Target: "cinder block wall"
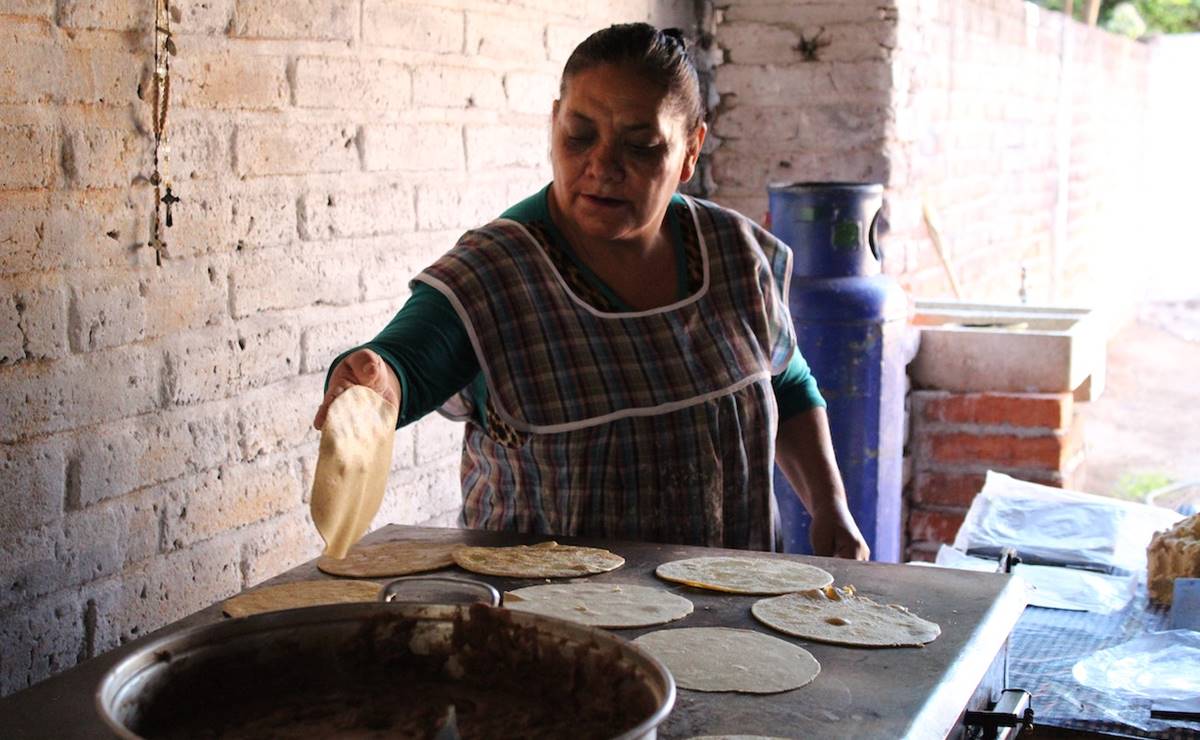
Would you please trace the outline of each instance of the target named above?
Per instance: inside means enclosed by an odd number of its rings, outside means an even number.
[[[926,204],[938,220],[950,262],[968,301],[1019,301],[1023,269],[1028,302],[1070,302],[1104,306],[1119,320],[1143,288],[1143,270],[1128,258],[1128,245],[1138,243],[1136,213],[1141,200],[1150,47],[1070,21],[1064,33],[1064,16],[1018,0],[814,0],[793,3],[734,0],[720,4],[710,23],[716,46],[715,88],[721,99],[713,115],[712,165],[716,199],[759,217],[767,208],[766,187],[769,182],[842,180],[885,183],[890,233],[886,236],[884,267],[916,298],[952,298],[950,283],[923,220]]]
[[[452,244],[463,230],[492,217],[548,180],[548,116],[562,62],[586,33],[613,22],[642,19],[686,27],[694,24],[693,3],[637,0],[576,3],[551,0],[350,0],[177,2],[166,174],[179,198],[162,267],[147,245],[153,204],[150,90],[153,3],[142,0],[0,0],[0,439],[0,694],[7,694],[283,571],[315,554],[319,545],[306,510],[318,435],[310,428],[327,363],[339,350],[369,338],[404,301],[409,277]],[[376,522],[452,524],[457,513],[460,428],[432,417],[398,434],[388,498]]]

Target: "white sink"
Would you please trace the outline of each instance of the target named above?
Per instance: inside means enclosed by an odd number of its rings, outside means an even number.
[[[1075,393],[1077,400],[1091,400],[1101,393],[1104,382],[1106,330],[1091,309],[932,301],[916,301],[915,327],[920,330],[920,345],[909,371],[916,386],[960,392]]]

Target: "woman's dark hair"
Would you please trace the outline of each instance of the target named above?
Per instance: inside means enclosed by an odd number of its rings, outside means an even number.
[[[578,73],[605,64],[630,66],[653,83],[663,88],[686,117],[689,132],[694,131],[704,119],[697,72],[688,52],[682,31],[676,28],[660,29],[645,23],[617,24],[594,33],[577,46],[566,62],[560,84],[560,95],[564,95],[569,79]]]

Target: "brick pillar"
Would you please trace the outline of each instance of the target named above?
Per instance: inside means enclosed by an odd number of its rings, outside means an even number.
[[[906,533],[909,559],[932,560],[940,543],[951,543],[975,494],[981,490],[987,470],[996,470],[1020,479],[1061,487],[1080,488],[1085,468],[1081,423],[1074,415],[1072,394],[956,393],[926,390],[913,392],[910,449],[913,474],[905,492],[908,514]]]

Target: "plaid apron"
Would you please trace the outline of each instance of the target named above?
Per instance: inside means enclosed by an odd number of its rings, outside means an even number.
[[[509,439],[488,434],[474,418],[471,395],[462,392],[442,407],[442,414],[467,421],[462,462],[463,524],[473,528],[770,550],[774,541],[772,477],[777,413],[770,377],[784,369],[796,345],[786,298],[791,264],[791,250],[745,217],[710,203],[687,198],[689,214],[701,245],[703,281],[699,290],[669,306],[637,312],[604,312],[585,302],[568,285],[531,232],[515,221],[499,220],[464,235],[452,250],[415,278],[441,291],[466,326],[487,385],[489,412],[520,433]]]

